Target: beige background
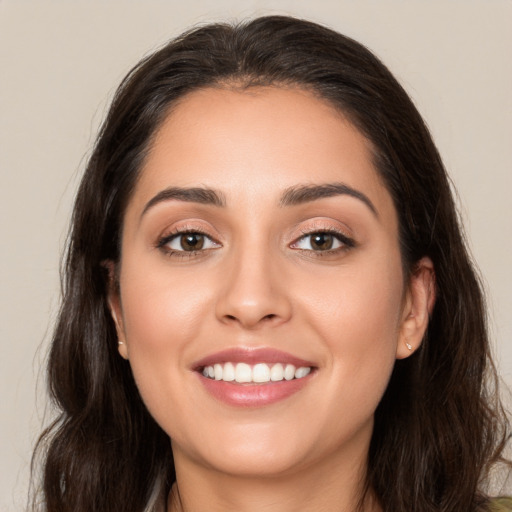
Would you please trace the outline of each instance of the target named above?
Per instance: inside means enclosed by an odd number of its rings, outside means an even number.
[[[462,215],[466,224],[470,244],[482,271],[489,294],[492,332],[503,377],[512,384],[512,324],[510,317],[512,302],[512,90],[512,2],[503,0],[357,1],[340,0],[208,1],[101,1],[0,0],[0,194],[2,251],[1,255],[0,434],[0,511],[23,510],[31,449],[47,408],[41,371],[51,327],[58,305],[58,265],[73,196],[77,182],[105,109],[118,82],[139,58],[191,25],[218,19],[236,19],[272,12],[290,13],[322,22],[363,42],[376,52],[400,79],[427,120],[459,192]]]

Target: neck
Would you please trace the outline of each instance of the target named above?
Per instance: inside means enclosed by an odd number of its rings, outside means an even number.
[[[204,510],[211,512],[279,512],[304,512],[314,510],[320,512],[380,512],[381,510],[371,490],[364,495],[366,468],[366,464],[354,463],[353,457],[347,460],[351,463],[340,464],[340,458],[335,456],[319,465],[309,466],[296,471],[283,474],[267,476],[252,476],[226,474],[197,464],[181,457],[178,452],[175,457],[177,480],[169,496],[168,505],[168,512],[196,512]]]

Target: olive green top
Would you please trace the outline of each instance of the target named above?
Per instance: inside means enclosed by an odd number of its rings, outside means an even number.
[[[489,507],[489,512],[508,512],[512,511],[512,498],[510,497],[503,497],[501,498],[497,498],[492,500],[491,505],[490,509]]]

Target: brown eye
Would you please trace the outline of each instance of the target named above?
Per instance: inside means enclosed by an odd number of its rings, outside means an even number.
[[[352,248],[355,244],[354,240],[338,232],[322,231],[314,232],[304,235],[290,246],[294,249],[298,249],[320,253],[321,252],[333,251]]]
[[[202,249],[204,245],[205,240],[205,236],[201,234],[197,233],[186,233],[182,234],[179,240],[180,242],[181,249],[185,251],[193,251]]]
[[[220,245],[208,236],[199,232],[186,231],[184,232],[179,232],[163,238],[158,242],[157,246],[165,252],[176,253],[193,253],[203,251],[220,247]]]
[[[334,238],[332,234],[328,233],[316,233],[311,235],[310,236],[310,242],[312,250],[320,251],[330,250],[333,246]]]

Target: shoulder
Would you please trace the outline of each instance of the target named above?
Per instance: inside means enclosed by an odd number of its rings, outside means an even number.
[[[489,512],[505,512],[512,511],[512,497],[503,497],[499,498],[496,498],[491,501],[489,508]]]

